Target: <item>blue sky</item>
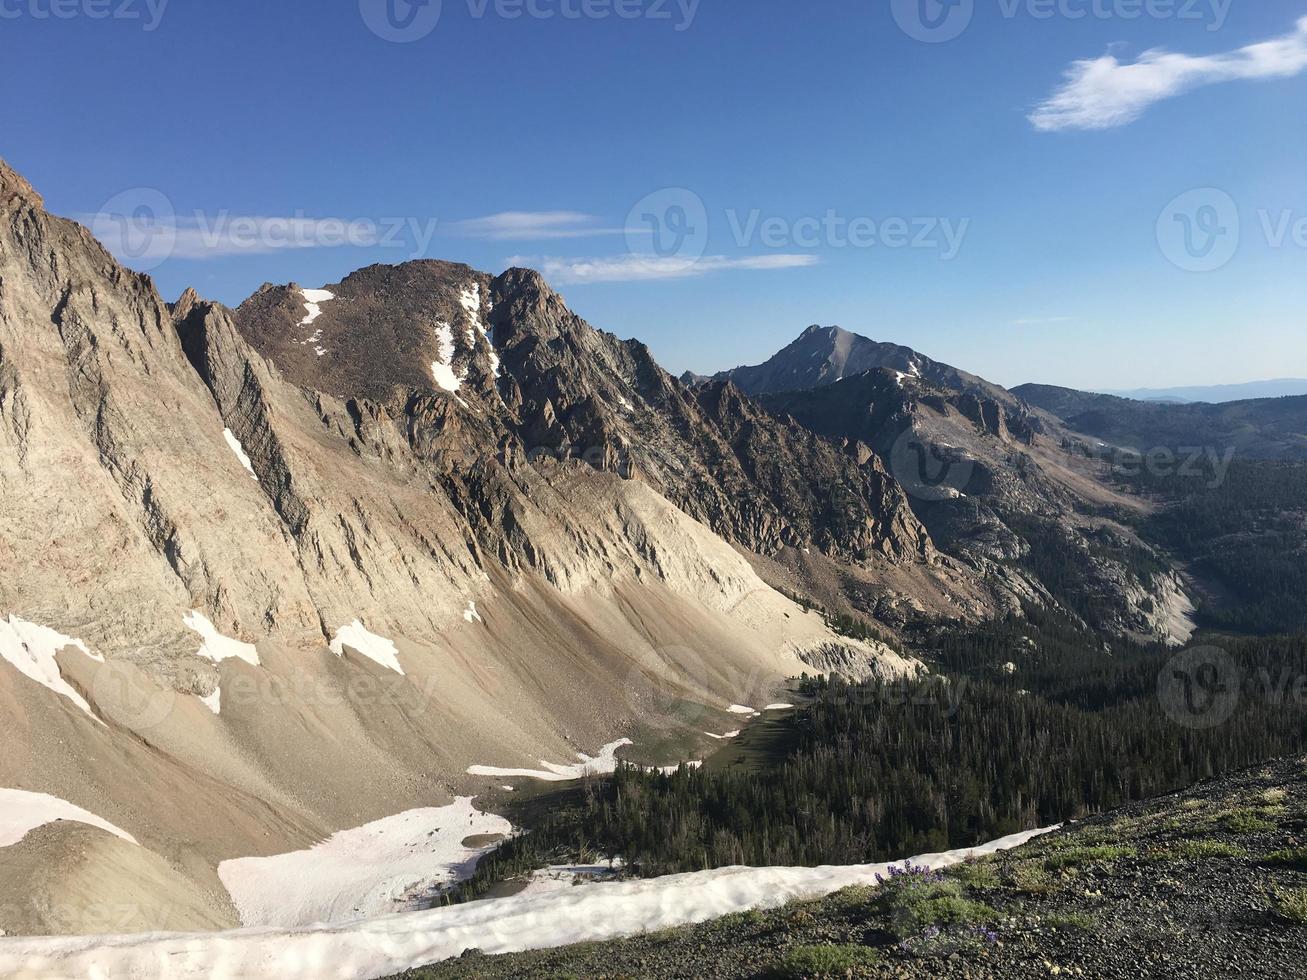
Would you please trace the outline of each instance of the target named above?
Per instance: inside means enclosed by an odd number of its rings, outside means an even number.
[[[575,310],[600,328],[645,340],[668,369],[706,371],[763,359],[815,322],[899,342],[1009,385],[1032,380],[1100,389],[1230,382],[1307,374],[1307,127],[1306,0],[986,0],[920,1],[952,40],[925,42],[916,0],[530,0],[452,0],[412,11],[418,41],[386,41],[385,1],[0,0],[0,153],[43,190],[50,210],[73,217],[133,213],[148,238],[127,263],[149,269],[168,299],[188,286],[234,305],[265,281],[323,285],[369,263],[439,256],[497,273],[513,260],[546,270]],[[352,244],[343,244],[329,219],[353,222]]]

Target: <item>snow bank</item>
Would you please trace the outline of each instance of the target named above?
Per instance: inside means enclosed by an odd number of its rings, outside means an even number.
[[[193,611],[183,618],[184,625],[201,636],[203,644],[196,654],[215,663],[221,663],[224,659],[236,658],[255,666],[261,665],[256,646],[224,636],[200,611]]]
[[[368,631],[358,619],[349,625],[340,627],[330,645],[331,651],[338,656],[343,656],[344,646],[347,645],[369,659],[403,676],[405,674],[399,662],[397,648],[391,640]]]
[[[463,379],[454,373],[452,366],[455,350],[451,326],[447,323],[438,323],[436,327],[437,352],[438,360],[433,362],[431,366],[434,381],[440,388],[453,394],[457,393],[461,387]]]
[[[482,304],[480,290],[476,283],[472,283],[461,289],[459,300],[467,314],[470,322],[467,332],[469,345],[475,349],[478,335],[484,340],[494,377],[498,379],[501,375],[501,362],[487,328],[481,318],[481,310]]]
[[[730,713],[753,716],[759,714],[755,709],[745,706],[737,704],[733,704],[727,709]]]
[[[698,922],[753,908],[773,907],[795,899],[821,896],[851,885],[875,885],[875,876],[887,872],[888,864],[811,868],[728,868],[648,880],[575,887],[385,917],[338,926],[295,929],[244,929],[215,934],[155,934],[121,937],[37,938],[0,939],[0,976],[110,976],[124,980],[164,977],[174,980],[206,980],[211,977],[277,977],[281,980],[359,980],[397,973],[456,956],[470,947],[494,954],[602,940]],[[915,857],[912,862],[935,869],[1016,846],[1048,830],[1021,833],[981,847]]]
[[[624,738],[604,746],[595,758],[578,752],[579,763],[568,765],[558,765],[541,760],[540,764],[545,770],[511,769],[475,765],[467,769],[469,775],[508,778],[517,777],[556,782],[578,779],[591,774],[611,774],[617,769],[616,751],[623,747],[633,745],[632,740]]]
[[[98,723],[103,724],[94,714],[83,696],[64,680],[56,660],[56,653],[71,645],[96,662],[104,663],[103,657],[92,653],[81,640],[65,636],[52,629],[25,621],[11,614],[6,621],[0,620],[0,657],[7,661],[27,677],[62,697],[66,698]]]
[[[301,289],[300,291],[305,303],[307,314],[300,324],[302,326],[311,324],[322,314],[321,305],[335,298],[334,294],[324,289]]]
[[[244,468],[253,479],[258,483],[258,477],[253,468],[251,460],[244,450],[242,445],[230,428],[224,428],[223,434],[226,441]]]
[[[53,796],[13,789],[0,789],[0,847],[7,847],[20,842],[32,829],[61,820],[87,824],[106,831],[132,844],[139,843],[131,835],[86,810]],[[0,967],[0,975],[11,976],[11,972]]]
[[[483,622],[482,618],[477,610],[475,601],[470,600],[466,609],[463,613],[463,617],[468,623]]]
[[[252,857],[223,861],[217,871],[245,925],[292,928],[326,922],[338,923],[380,916],[413,908],[416,903],[435,894],[443,886],[470,876],[478,859],[492,847],[464,847],[463,840],[478,835],[510,835],[513,827],[503,817],[475,810],[470,797],[460,797],[450,806],[412,810],[336,834],[313,848],[269,857]]]
[[[773,703],[764,707],[763,711],[776,711],[793,709],[795,705],[788,703]]]

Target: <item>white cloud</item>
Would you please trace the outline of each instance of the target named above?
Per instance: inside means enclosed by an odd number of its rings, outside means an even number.
[[[1154,49],[1144,52],[1135,63],[1123,64],[1113,54],[1074,62],[1065,74],[1065,83],[1030,114],[1029,119],[1036,129],[1044,132],[1077,129],[1098,130],[1124,125],[1137,120],[1152,105],[1203,86],[1231,81],[1288,78],[1307,70],[1307,18],[1301,18],[1290,34],[1228,52],[1205,56],[1193,56]]]
[[[389,228],[372,219],[311,218],[303,217],[234,216],[224,212],[214,216],[198,213],[192,216],[156,215],[126,215],[118,213],[100,213],[81,216],[81,220],[110,251],[120,258],[153,261],[170,258],[207,259],[238,255],[257,255],[292,249],[348,247],[372,247],[382,244]]]
[[[1047,317],[1034,317],[1017,319],[1011,322],[1013,326],[1026,326],[1049,325],[1070,322],[1075,319],[1070,316],[1049,316]]]
[[[747,270],[775,270],[810,267],[819,263],[818,256],[799,254],[775,254],[737,258],[722,256],[705,256],[698,259],[628,255],[614,257],[578,259],[551,257],[514,256],[507,260],[509,266],[526,266],[536,268],[548,279],[561,285],[609,282],[627,282],[694,278],[724,271]]]
[[[624,228],[601,227],[599,217],[572,211],[525,212],[511,211],[449,223],[446,228],[456,234],[491,240],[531,240],[562,239],[624,234]]]

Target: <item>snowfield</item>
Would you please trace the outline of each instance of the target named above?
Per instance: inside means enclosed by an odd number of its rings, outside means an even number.
[[[131,835],[92,813],[54,796],[13,789],[0,789],[0,847],[8,847],[21,841],[30,831],[46,824],[61,821],[79,822],[104,830],[132,844],[138,843]],[[0,974],[9,975],[7,971],[0,970]]]
[[[355,980],[385,976],[457,956],[473,947],[491,955],[601,940],[699,922],[752,908],[773,907],[795,899],[821,896],[851,885],[875,885],[875,875],[887,873],[888,863],[870,865],[811,868],[728,868],[653,879],[571,887],[336,925],[293,929],[249,928],[213,934],[152,934],[118,937],[34,938],[0,939],[0,976],[30,978],[56,976],[109,977],[122,980],[168,977],[172,980],[194,980],[277,977],[281,980]],[[1049,830],[1036,830],[1008,837],[980,847],[915,857],[913,863],[939,868],[1020,845]]]
[[[203,642],[196,655],[219,664],[225,659],[236,658],[258,667],[260,662],[256,647],[252,644],[245,643],[225,636],[199,611],[193,611],[183,618],[184,625],[200,636]]]
[[[443,886],[470,876],[478,859],[494,846],[467,847],[462,843],[470,837],[486,835],[509,836],[513,826],[502,817],[474,809],[471,797],[460,797],[450,806],[412,810],[336,834],[313,848],[269,857],[248,857],[221,862],[217,871],[246,926],[298,927],[322,923],[339,923],[405,911]]]
[[[578,752],[579,763],[563,765],[540,761],[543,770],[523,769],[513,769],[475,765],[467,769],[469,775],[507,778],[520,777],[554,782],[575,780],[591,774],[610,774],[616,771],[617,765],[616,753],[618,749],[634,744],[631,740],[623,738],[604,746],[596,758]]]
[[[395,644],[388,638],[369,632],[359,620],[355,620],[350,624],[340,628],[336,633],[330,645],[330,651],[339,657],[343,657],[346,645],[378,664],[403,676],[404,672],[398,658],[398,650]]]
[[[68,700],[98,723],[103,724],[80,693],[64,680],[55,655],[67,647],[75,647],[92,660],[104,664],[103,656],[92,653],[81,640],[65,636],[52,629],[10,615],[7,620],[0,620],[0,656],[27,677]]]

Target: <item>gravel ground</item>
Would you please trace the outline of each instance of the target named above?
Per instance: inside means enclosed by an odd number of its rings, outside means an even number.
[[[871,890],[848,890],[828,898],[627,939],[504,956],[475,954],[406,975],[415,978],[607,978],[904,977],[1014,978],[1060,976],[1103,978],[1307,978],[1307,925],[1281,912],[1277,893],[1307,888],[1307,864],[1267,861],[1274,852],[1307,846],[1307,760],[1283,760],[1081,822],[986,863],[951,870],[945,877],[962,883],[962,899],[981,911],[965,925],[939,920],[939,932],[906,930],[903,910]],[[824,969],[811,965],[823,956],[837,963]]]

